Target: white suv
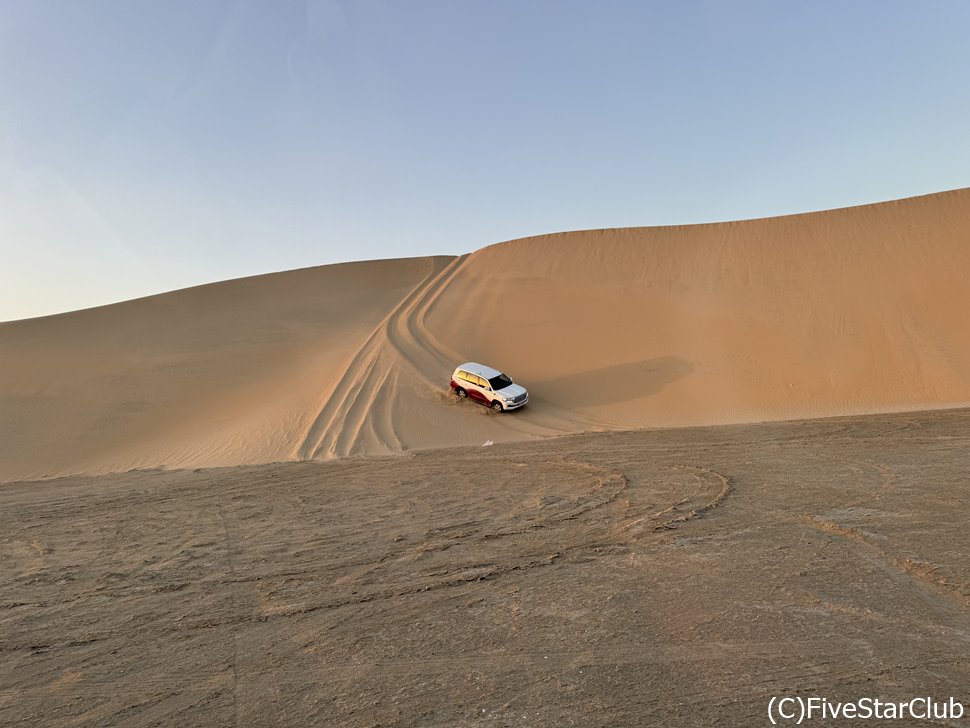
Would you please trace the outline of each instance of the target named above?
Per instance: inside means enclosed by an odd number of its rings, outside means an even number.
[[[486,405],[497,412],[519,408],[528,403],[528,393],[525,388],[512,382],[511,378],[499,371],[474,362],[469,362],[458,366],[451,377],[450,388],[461,398],[467,397]]]

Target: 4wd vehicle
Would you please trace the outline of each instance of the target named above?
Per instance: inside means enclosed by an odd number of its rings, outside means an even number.
[[[523,387],[513,383],[510,377],[495,369],[473,362],[469,362],[458,366],[451,377],[450,388],[461,398],[467,397],[483,404],[498,412],[520,408],[528,403],[528,391]]]

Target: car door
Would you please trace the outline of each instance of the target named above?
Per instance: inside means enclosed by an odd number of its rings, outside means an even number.
[[[485,390],[488,386],[487,381],[477,375],[471,374],[469,377],[469,384],[470,384],[468,392],[469,396],[479,402],[487,403],[491,401],[486,396]]]
[[[479,385],[481,393],[481,400],[484,404],[489,405],[491,404],[494,398],[492,389],[487,379],[479,376]]]
[[[481,378],[476,374],[468,374],[468,396],[475,400],[477,402],[482,402],[485,398],[482,392]]]
[[[459,383],[465,390],[468,397],[477,401],[481,401],[481,395],[478,383],[479,378],[475,375],[462,370],[458,372],[458,376]]]

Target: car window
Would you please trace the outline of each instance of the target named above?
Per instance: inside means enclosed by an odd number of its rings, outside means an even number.
[[[499,375],[489,380],[489,383],[492,388],[497,391],[509,386],[512,384],[512,380],[505,374],[499,374]]]
[[[487,382],[484,378],[480,377],[476,377],[477,382],[476,383],[481,387],[485,388],[489,387]]]
[[[457,376],[460,379],[467,382],[471,381],[470,375],[466,372],[462,371],[459,371]]]

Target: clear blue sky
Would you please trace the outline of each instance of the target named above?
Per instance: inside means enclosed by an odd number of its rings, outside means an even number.
[[[43,315],[226,278],[348,260],[466,252],[500,240],[560,230],[718,221],[840,207],[970,186],[970,2],[873,0],[788,1],[350,0],[232,2],[191,0],[0,0],[0,320]]]

